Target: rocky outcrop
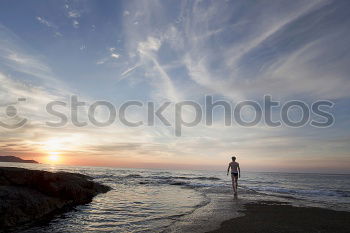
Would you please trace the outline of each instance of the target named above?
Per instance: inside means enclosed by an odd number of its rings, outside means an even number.
[[[40,220],[52,214],[72,206],[88,203],[92,201],[93,197],[100,193],[104,193],[109,191],[110,187],[96,183],[89,177],[81,174],[62,172],[53,173],[45,171],[31,170],[21,168],[7,167],[0,167],[0,229],[16,227],[25,223],[32,223]]]
[[[14,156],[0,156],[0,162],[9,162],[24,163],[38,163],[37,161],[33,160],[24,160],[18,157]]]

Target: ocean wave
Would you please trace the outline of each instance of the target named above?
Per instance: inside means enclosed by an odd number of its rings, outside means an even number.
[[[150,185],[148,184],[157,185],[175,185],[182,186],[189,185],[189,183],[187,182],[179,181],[171,179],[163,180],[148,180],[150,179],[146,180],[139,181],[139,184],[144,185]]]
[[[147,178],[160,179],[172,179],[189,180],[201,180],[205,181],[203,180],[214,181],[221,180],[220,178],[214,177],[206,177],[202,176],[194,177],[176,176],[151,176]]]
[[[188,183],[184,182],[175,181],[168,183],[171,185],[180,185],[178,186],[184,185],[188,185]]]
[[[222,179],[215,177],[211,177],[199,176],[195,177],[177,176],[143,176],[139,174],[128,174],[130,175],[119,177],[122,178],[142,178],[151,179],[168,180],[172,179],[187,180],[201,180],[206,181],[204,180],[211,181],[217,181]]]
[[[292,194],[306,196],[320,196],[339,197],[350,197],[350,193],[346,191],[336,190],[308,190],[296,189],[292,189],[277,187],[255,187],[253,188],[249,188],[256,191],[269,192],[287,194]]]
[[[253,180],[243,180],[242,178],[241,182],[247,184],[262,184],[267,185],[265,184],[273,185],[280,184],[280,182],[274,181],[269,181]]]
[[[215,187],[220,187],[227,186],[227,185],[220,183],[212,183],[208,184],[204,183],[195,183],[191,182],[181,181],[174,179],[155,180],[151,179],[153,180],[143,180],[138,182],[138,184],[143,185],[168,185],[181,186],[191,188],[196,188]]]
[[[142,178],[142,176],[138,174],[130,174],[126,176],[121,177],[124,178]]]
[[[98,175],[95,174],[91,176],[95,179],[103,179],[118,178],[114,175],[108,174],[104,174]]]

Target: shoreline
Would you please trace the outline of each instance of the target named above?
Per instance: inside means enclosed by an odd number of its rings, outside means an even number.
[[[295,233],[303,232],[314,233],[343,233],[350,232],[350,212],[333,210],[315,207],[296,207],[286,202],[268,201],[260,201],[253,203],[248,203],[244,204],[244,210],[239,210],[243,215],[224,221],[220,225],[220,227],[215,230],[205,231],[208,233],[230,233],[234,231],[236,232],[249,233],[278,232]]]
[[[179,218],[172,224],[165,229],[162,233],[167,233],[172,232],[181,233],[185,232],[198,233],[215,230],[219,228],[222,222],[228,220],[242,216],[242,213],[238,211],[243,209],[243,204],[247,201],[242,199],[234,199],[230,193],[230,189],[224,189],[209,188],[211,189],[200,190],[196,190],[203,194],[208,201],[205,205],[199,207],[194,209],[191,213],[185,215]]]
[[[213,188],[214,189],[197,190],[204,194],[209,200],[207,204],[196,209],[190,214],[183,216],[178,219],[164,231],[164,233],[173,232],[189,232],[198,233],[202,232],[211,233],[230,233],[234,232],[251,233],[266,233],[275,232],[298,233],[306,232],[311,233],[345,233],[350,232],[350,211],[337,210],[321,207],[316,207],[305,205],[300,202],[297,204],[289,198],[274,196],[242,189],[237,199],[233,198],[230,187],[220,190]]]

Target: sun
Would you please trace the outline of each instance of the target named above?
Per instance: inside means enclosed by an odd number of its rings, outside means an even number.
[[[60,162],[61,158],[58,152],[50,152],[48,157],[47,158],[48,162],[51,164],[56,164]]]

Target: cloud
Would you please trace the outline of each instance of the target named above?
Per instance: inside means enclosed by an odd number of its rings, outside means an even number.
[[[72,24],[73,27],[77,29],[80,25],[80,22],[77,20],[82,17],[82,15],[85,10],[83,9],[78,10],[76,9],[72,9],[76,7],[72,7],[71,5],[65,4],[64,6],[64,10],[67,18],[71,20]],[[93,29],[94,31],[94,26]]]
[[[121,56],[120,55],[116,53],[111,53],[111,57],[117,59]]]
[[[325,43],[332,43],[340,38],[349,37],[349,34],[338,26],[335,32],[332,27],[318,31],[318,38],[314,37],[308,29],[308,25],[323,25],[323,20],[332,12],[329,8],[329,1],[314,1],[306,6],[297,2],[288,8],[284,8],[278,4],[273,4],[269,7],[250,6],[251,12],[257,7],[262,13],[252,19],[250,9],[235,22],[231,22],[224,14],[220,20],[213,17],[223,11],[223,4],[218,6],[214,4],[208,7],[203,4],[194,4],[192,17],[186,20],[186,25],[191,25],[185,32],[184,36],[189,46],[187,52],[183,50],[185,64],[192,79],[199,84],[220,94],[234,99],[251,98],[258,98],[267,93],[274,94],[279,97],[286,97],[297,94],[313,98],[336,98],[349,96],[344,87],[349,87],[349,80],[344,74],[340,74],[339,69],[332,69],[325,72],[322,67],[328,66],[322,57],[328,56],[338,50],[338,46],[327,47]],[[229,39],[233,41],[225,45],[223,50],[219,45],[210,41],[221,40],[230,33],[237,36],[241,40]],[[331,66],[343,66],[344,60],[333,61]],[[208,28],[215,28],[216,23],[218,33],[212,34]],[[333,80],[331,85],[324,87],[325,80]],[[306,28],[299,24],[303,21]],[[290,41],[289,47],[284,46]],[[271,15],[267,12],[277,12]],[[200,35],[210,35],[205,37]]]
[[[42,80],[43,81],[57,82],[57,79],[54,78],[52,73],[50,67],[39,59],[39,55],[25,49],[17,45],[24,42],[19,38],[12,32],[2,25],[0,23],[0,58],[2,61],[0,67],[15,70],[16,72],[20,72]]]
[[[54,24],[41,17],[37,16],[36,19],[42,24],[48,26],[46,27],[57,28]]]
[[[108,60],[104,58],[102,59],[101,59],[97,61],[96,62],[97,65],[101,65],[105,63],[105,62]]]
[[[117,49],[115,47],[111,47],[109,48],[108,49],[109,55],[103,58],[99,59],[96,63],[97,65],[101,65],[107,63],[111,63],[109,64],[113,63],[113,61],[120,58],[121,56],[122,55],[116,52]]]
[[[81,28],[80,22],[93,22],[98,28],[91,26],[87,32],[95,35],[93,43],[85,36],[84,30],[77,30],[61,40],[77,41],[89,48],[81,59],[75,59],[84,53],[75,54],[64,48],[55,55],[44,46],[37,51],[27,49],[32,44],[28,41],[21,41],[15,36],[8,36],[8,31],[0,30],[1,103],[0,108],[13,104],[23,109],[32,120],[28,126],[16,132],[10,132],[0,139],[3,150],[22,152],[26,150],[45,151],[45,141],[56,140],[64,146],[62,150],[73,155],[88,156],[106,155],[106,161],[111,161],[115,158],[139,158],[169,162],[184,161],[189,164],[225,164],[229,154],[237,153],[245,164],[274,163],[305,161],[305,155],[309,156],[307,163],[318,158],[330,158],[330,154],[335,155],[345,161],[349,147],[342,138],[347,138],[347,113],[342,113],[340,124],[330,129],[310,129],[270,128],[263,125],[247,128],[236,126],[224,127],[222,113],[216,112],[214,125],[210,127],[201,124],[196,127],[184,127],[182,138],[175,138],[173,128],[158,124],[153,127],[128,128],[117,124],[102,129],[89,126],[78,129],[71,125],[58,129],[46,128],[38,123],[48,119],[44,108],[45,102],[55,99],[63,99],[71,93],[59,80],[54,71],[67,75],[81,73],[82,78],[66,81],[74,85],[79,84],[79,94],[91,89],[94,98],[84,97],[89,104],[97,98],[118,100],[131,99],[153,100],[156,105],[168,100],[173,101],[194,100],[203,105],[203,97],[208,94],[214,95],[216,99],[226,99],[235,102],[247,99],[261,100],[264,94],[271,94],[273,99],[288,100],[296,97],[309,103],[318,98],[330,98],[337,101],[349,98],[349,29],[348,7],[343,2],[322,0],[309,2],[272,0],[270,3],[239,1],[183,1],[170,3],[162,1],[126,1],[116,15],[109,11],[101,18],[85,14],[89,9],[81,4],[63,6],[65,19],[76,28]],[[38,16],[36,20],[42,25],[57,33],[57,27],[48,19]],[[141,111],[131,111],[132,118],[145,120],[148,115]],[[25,105],[16,102],[17,96],[26,96],[32,101]],[[184,116],[187,120],[194,116],[192,109],[184,109]],[[101,110],[96,113],[98,119],[106,119],[107,113]],[[165,111],[168,120],[174,120],[174,110]],[[105,78],[100,80],[96,89],[93,75]],[[63,70],[65,62],[74,64],[71,69]],[[92,60],[101,67],[88,67]],[[103,27],[110,24],[106,20],[111,20],[114,27]],[[67,57],[68,61],[61,61],[62,57]],[[116,23],[114,16],[122,22]],[[106,87],[103,92],[99,91],[101,87]],[[330,134],[335,141],[329,140]]]
[[[76,20],[73,20],[72,23],[74,28],[79,28],[80,23]]]
[[[161,44],[161,41],[158,39],[154,37],[147,37],[149,38],[145,41],[140,42],[138,46],[138,51],[141,53],[148,53],[150,51],[156,51],[160,48]]]
[[[306,4],[302,1],[284,2],[274,1],[269,4],[252,3],[245,1],[225,2],[185,1],[175,5],[178,11],[168,14],[174,7],[160,1],[129,3],[124,9],[133,9],[133,13],[123,18],[123,34],[125,38],[125,53],[133,54],[137,51],[136,56],[129,56],[128,64],[121,74],[129,78],[124,80],[140,79],[152,85],[151,96],[156,100],[160,99],[181,100],[188,98],[197,99],[207,94],[225,97],[235,102],[247,99],[261,100],[265,94],[271,94],[278,99],[288,99],[296,97],[310,102],[318,98],[333,99],[350,97],[348,91],[350,83],[346,64],[350,57],[345,40],[350,36],[347,26],[349,22],[344,10],[339,13],[339,5],[334,2],[321,0],[310,2]],[[293,136],[288,136],[289,130],[284,128],[278,131],[285,139],[278,142],[278,134],[274,140],[253,139],[259,134],[263,139],[272,133],[268,130],[260,132],[255,128],[251,130],[253,137],[246,139],[249,144],[240,143],[239,137],[232,139],[232,134],[247,135],[247,129],[242,130],[222,128],[221,124],[222,131],[200,127],[186,131],[186,135],[201,137],[205,135],[211,138],[219,138],[212,143],[221,148],[221,141],[231,140],[233,144],[227,144],[227,152],[236,148],[247,154],[256,144],[255,154],[260,149],[267,153],[269,145],[275,145],[276,151],[272,152],[276,155],[289,143],[295,147],[299,142]],[[339,18],[346,19],[344,24],[337,23]],[[139,22],[142,26],[134,27],[133,22]],[[208,150],[205,142],[202,146],[203,150]],[[301,149],[296,152],[302,154]],[[310,142],[309,137],[306,142]],[[137,68],[137,72],[133,72]]]
[[[80,12],[76,11],[77,10],[73,10],[68,12],[68,17],[71,18],[77,18],[81,17],[81,16]]]
[[[121,77],[126,76],[127,75],[138,67],[139,67],[138,63],[137,65],[135,65],[127,69],[121,73]]]
[[[221,3],[206,3],[198,1],[191,3],[184,3],[176,18],[172,19],[166,17],[167,6],[158,1],[153,2],[149,5],[140,4],[136,5],[130,4],[136,12],[143,12],[124,19],[125,27],[130,51],[136,48],[140,55],[149,58],[163,77],[168,76],[167,84],[175,81],[169,71],[170,63],[179,64],[178,69],[185,69],[189,72],[183,74],[184,78],[189,78],[193,81],[204,91],[210,91],[236,100],[244,98],[260,98],[268,92],[282,98],[297,94],[307,98],[341,98],[350,96],[346,90],[350,84],[349,80],[343,70],[347,69],[344,65],[349,55],[333,61],[333,68],[324,69],[330,62],[323,58],[328,56],[336,58],[336,53],[341,53],[341,46],[333,43],[341,38],[348,38],[349,34],[343,26],[336,24],[325,27],[321,25],[333,23],[328,18],[334,14],[335,8],[330,1],[324,1],[320,0],[304,4],[300,1],[296,1],[285,6],[277,0],[268,5],[247,3],[239,0],[234,6],[231,2]],[[129,26],[135,21],[142,22],[142,28],[134,28]],[[334,80],[331,85],[326,87],[322,84],[330,79]],[[152,16],[163,18],[162,23],[157,23]],[[307,25],[318,25],[321,29],[311,28]],[[172,90],[171,85],[165,84],[164,88]],[[232,17],[239,11],[239,17]],[[332,48],[325,45],[332,42]],[[152,26],[157,24],[157,30]],[[175,92],[179,93],[178,88]]]
[[[52,30],[54,34],[54,36],[59,37],[63,36],[62,35],[58,30],[58,27],[54,24],[51,22],[50,22],[42,17],[38,16],[35,18],[39,21],[38,22],[46,26]]]

